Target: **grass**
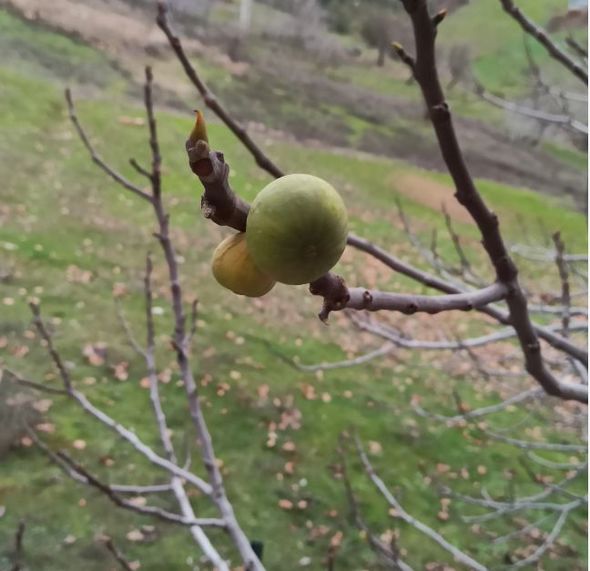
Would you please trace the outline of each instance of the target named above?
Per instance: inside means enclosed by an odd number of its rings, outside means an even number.
[[[436,484],[451,484],[466,493],[477,494],[481,486],[500,494],[505,488],[504,470],[513,469],[524,493],[534,488],[523,473],[515,449],[504,446],[478,446],[474,432],[444,428],[415,416],[408,405],[413,394],[421,396],[423,405],[453,411],[452,388],[477,405],[495,401],[495,395],[469,388],[462,378],[431,367],[440,357],[404,353],[357,368],[315,374],[295,370],[276,354],[308,363],[337,360],[364,350],[338,315],[327,329],[316,320],[317,302],[302,288],[279,287],[258,303],[221,291],[209,272],[209,256],[225,232],[200,218],[197,184],[186,168],[183,142],[190,125],[189,118],[160,110],[157,117],[164,158],[165,191],[180,256],[186,300],[198,294],[201,310],[195,350],[195,372],[232,501],[250,538],[264,540],[267,569],[296,569],[307,556],[310,569],[321,569],[331,538],[340,530],[344,534],[337,565],[343,571],[378,568],[366,543],[349,521],[342,484],[335,476],[337,434],[355,424],[364,440],[379,443],[371,456],[385,481],[393,487],[408,510],[487,563],[497,562],[502,555],[483,537],[465,531],[454,508],[444,524],[436,517],[440,507]],[[26,299],[37,296],[77,386],[94,402],[157,447],[147,392],[139,384],[146,371],[128,346],[117,322],[111,293],[114,283],[124,283],[129,290],[122,303],[139,339],[143,337],[142,278],[143,258],[147,250],[155,251],[155,304],[165,309],[156,319],[159,365],[170,372],[170,381],[160,386],[177,449],[191,448],[196,471],[199,464],[168,338],[171,324],[163,262],[151,234],[153,222],[147,207],[128,197],[92,165],[67,120],[59,89],[43,73],[13,64],[0,68],[2,206],[0,212],[0,270],[11,272],[11,279],[0,282],[1,325],[0,361],[38,381],[56,384],[55,372],[32,332]],[[205,568],[185,531],[118,511],[91,490],[71,483],[35,449],[19,445],[1,460],[0,503],[7,509],[0,526],[0,566],[9,566],[12,535],[20,518],[27,520],[26,563],[28,569],[101,571],[113,564],[95,539],[99,532],[111,534],[130,558],[140,560],[145,571]],[[349,206],[352,228],[404,257],[412,254],[391,210],[398,175],[410,173],[447,184],[449,178],[380,159],[309,148],[268,139],[265,145],[287,171],[306,170],[335,182]],[[84,416],[70,403],[54,397],[47,419],[55,431],[41,434],[55,448],[63,447],[107,482],[161,482],[162,477],[105,429]],[[136,181],[127,159],[132,155],[147,165],[146,128],[122,123],[121,117],[142,117],[142,107],[115,99],[80,98],[78,112],[102,156]],[[584,217],[527,191],[480,180],[481,189],[515,235],[518,228],[517,214],[564,226],[564,237],[572,248],[586,248]],[[353,460],[353,480],[369,523],[377,530],[397,529],[415,567],[449,559],[442,551],[390,516]],[[232,166],[232,183],[248,201],[268,179],[224,128],[210,124],[210,139]],[[101,62],[101,56],[50,32],[40,33],[41,47],[62,45],[55,55],[59,69],[71,65],[73,75],[83,81],[86,62]],[[404,196],[405,207],[425,236],[432,225],[443,230],[439,213]],[[547,562],[546,569],[574,568],[586,555],[585,543],[570,524],[564,535],[579,554]],[[301,428],[278,430],[277,445],[267,446],[269,426],[294,410],[301,414]],[[107,342],[108,355],[106,363],[92,367],[81,354],[86,344]],[[351,281],[368,279],[366,258],[353,257],[339,267]],[[155,524],[155,538],[139,544],[125,539],[128,532],[144,524]],[[458,230],[474,238],[468,247],[477,260],[481,256],[472,226],[458,224]],[[116,380],[112,366],[128,362],[128,380]],[[398,277],[385,276],[381,284],[402,289],[410,285]],[[278,500],[305,501],[305,508],[279,509]],[[212,513],[205,500],[194,497],[201,516]],[[305,398],[303,388],[312,385],[318,398]],[[437,474],[437,462],[451,466],[447,475]],[[287,441],[295,442],[294,453],[281,449]],[[422,331],[443,322],[435,319],[421,326]],[[294,475],[285,472],[287,461],[294,461]],[[259,388],[269,386],[269,398],[261,398]],[[508,413],[499,423],[512,421],[519,413]],[[73,447],[74,440],[84,440],[85,451]],[[487,467],[487,474],[476,477],[478,465]],[[445,242],[441,250],[450,256],[452,249]],[[27,35],[27,42],[35,45],[38,37]],[[149,500],[173,508],[164,499]],[[113,70],[112,82],[121,81]]]

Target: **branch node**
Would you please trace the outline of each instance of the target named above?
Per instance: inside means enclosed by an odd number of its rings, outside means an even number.
[[[440,11],[435,14],[432,18],[432,23],[434,27],[436,27],[444,20],[448,13],[446,9],[441,9]]]

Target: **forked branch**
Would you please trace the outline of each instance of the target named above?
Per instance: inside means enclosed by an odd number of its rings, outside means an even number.
[[[452,117],[439,80],[435,54],[436,27],[432,23],[426,0],[401,0],[412,22],[416,49],[416,61],[413,70],[414,76],[421,89],[439,145],[444,160],[455,185],[457,199],[467,210],[479,228],[483,245],[496,272],[497,280],[508,288],[506,300],[509,309],[511,325],[515,328],[525,359],[526,369],[541,385],[548,394],[562,398],[587,402],[588,398],[587,387],[563,382],[556,378],[544,363],[539,339],[528,314],[526,298],[518,281],[518,270],[510,256],[503,240],[497,215],[490,210],[476,188],[462,153],[453,124]]]
[[[588,85],[588,73],[583,67],[572,58],[551,39],[545,30],[533,22],[520,8],[516,6],[513,0],[499,0],[503,8],[521,27],[523,31],[535,38],[539,44],[543,46],[549,55],[565,67],[576,77]]]

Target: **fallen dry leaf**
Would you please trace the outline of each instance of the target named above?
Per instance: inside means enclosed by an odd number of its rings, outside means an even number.
[[[41,413],[45,413],[49,410],[53,403],[54,402],[50,399],[40,399],[42,400],[35,401],[32,406],[34,409]]]
[[[132,530],[126,534],[126,538],[130,541],[134,542],[138,542],[143,541],[145,537],[141,530],[137,529]]]
[[[287,510],[291,510],[293,507],[293,502],[287,499],[282,499],[280,500],[279,500],[278,504],[281,509]]]

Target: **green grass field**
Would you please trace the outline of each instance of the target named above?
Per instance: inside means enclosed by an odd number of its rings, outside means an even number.
[[[423,406],[453,412],[452,389],[478,405],[497,400],[493,392],[482,392],[436,368],[439,357],[404,353],[360,367],[315,374],[303,372],[285,362],[298,356],[303,363],[338,360],[376,346],[378,342],[355,339],[350,325],[335,315],[329,328],[317,321],[318,302],[302,287],[279,286],[259,303],[233,295],[217,286],[208,268],[212,249],[228,233],[200,217],[198,184],[185,165],[184,140],[191,125],[191,117],[163,110],[157,114],[163,152],[166,202],[171,213],[187,302],[197,295],[200,306],[194,365],[211,431],[237,513],[250,538],[264,540],[267,569],[295,569],[308,557],[310,569],[321,569],[332,537],[340,530],[344,535],[336,566],[339,571],[379,570],[370,548],[350,521],[343,486],[334,475],[338,434],[354,425],[363,439],[377,443],[372,457],[384,480],[394,488],[405,508],[488,565],[498,565],[507,549],[464,527],[453,504],[447,522],[436,519],[440,508],[437,484],[450,484],[464,493],[477,494],[483,485],[493,494],[506,490],[505,470],[513,470],[521,493],[536,490],[524,474],[515,448],[499,445],[477,445],[477,431],[445,428],[416,417],[409,404],[413,394],[421,396]],[[168,344],[171,321],[163,261],[153,236],[154,224],[147,207],[126,194],[92,164],[66,117],[57,70],[65,70],[79,99],[78,112],[99,152],[126,175],[138,180],[127,160],[133,156],[147,165],[146,127],[130,124],[129,118],[143,117],[141,104],[117,96],[124,80],[102,55],[78,43],[49,32],[34,32],[24,25],[17,35],[28,50],[11,51],[0,67],[0,274],[10,274],[0,282],[0,362],[29,378],[57,386],[56,373],[33,331],[26,300],[37,297],[78,389],[158,449],[147,391],[139,385],[146,371],[126,341],[117,320],[112,293],[114,284],[125,283],[128,292],[121,301],[138,338],[143,338],[142,273],[146,251],[154,252],[156,306],[163,308],[156,321],[159,344],[158,361],[168,380],[160,386],[177,449],[191,448],[195,471],[202,473],[173,356]],[[34,447],[18,446],[0,458],[0,503],[6,510],[0,521],[0,566],[9,568],[12,537],[20,518],[27,520],[25,569],[103,571],[114,566],[95,538],[100,532],[111,534],[130,559],[140,560],[144,571],[208,569],[184,530],[119,511],[92,490],[71,482]],[[449,177],[419,170],[409,165],[262,139],[268,151],[288,171],[306,170],[332,181],[341,191],[350,211],[352,229],[405,258],[414,257],[392,206],[398,177],[410,175],[448,185]],[[121,483],[161,483],[165,478],[103,428],[58,397],[52,397],[43,436],[53,449],[62,447],[107,481]],[[518,235],[519,216],[553,230],[561,229],[571,252],[587,248],[585,218],[533,192],[480,180],[481,191],[505,221],[508,236]],[[400,530],[400,541],[416,569],[432,561],[449,561],[447,554],[390,515],[351,456],[353,481],[369,524],[377,530]],[[227,130],[211,122],[210,139],[232,165],[232,185],[249,201],[268,180]],[[562,540],[573,549],[557,561],[548,560],[544,569],[579,569],[587,554],[581,514],[569,523]],[[445,226],[438,211],[402,196],[421,236]],[[370,278],[361,255],[347,256],[338,268],[351,283]],[[298,410],[302,426],[278,431],[276,446],[267,446],[269,424]],[[477,268],[486,266],[473,226],[457,223]],[[107,362],[92,367],[82,354],[86,344],[107,343]],[[155,525],[154,538],[141,543],[126,540],[127,533],[143,524]],[[379,284],[382,288],[416,288],[403,278],[384,274]],[[101,97],[86,83],[96,69],[104,70]],[[15,30],[15,20],[0,11],[0,30]],[[128,362],[128,379],[117,380],[112,367]],[[205,499],[194,496],[199,515],[213,514]],[[521,419],[518,411],[506,413],[497,423],[507,424]],[[284,498],[302,506],[286,511],[277,504]],[[445,240],[440,253],[451,258],[453,250]],[[437,474],[438,462],[451,466],[446,474]],[[156,498],[153,503],[175,509],[166,500]],[[86,442],[84,451],[73,446],[76,439]],[[284,471],[289,461],[294,462],[294,474]],[[294,451],[282,450],[287,441],[295,444]],[[496,532],[507,532],[506,524],[499,523]],[[41,59],[50,52],[53,64]],[[318,396],[310,399],[309,384]],[[537,273],[523,279],[540,280]]]

